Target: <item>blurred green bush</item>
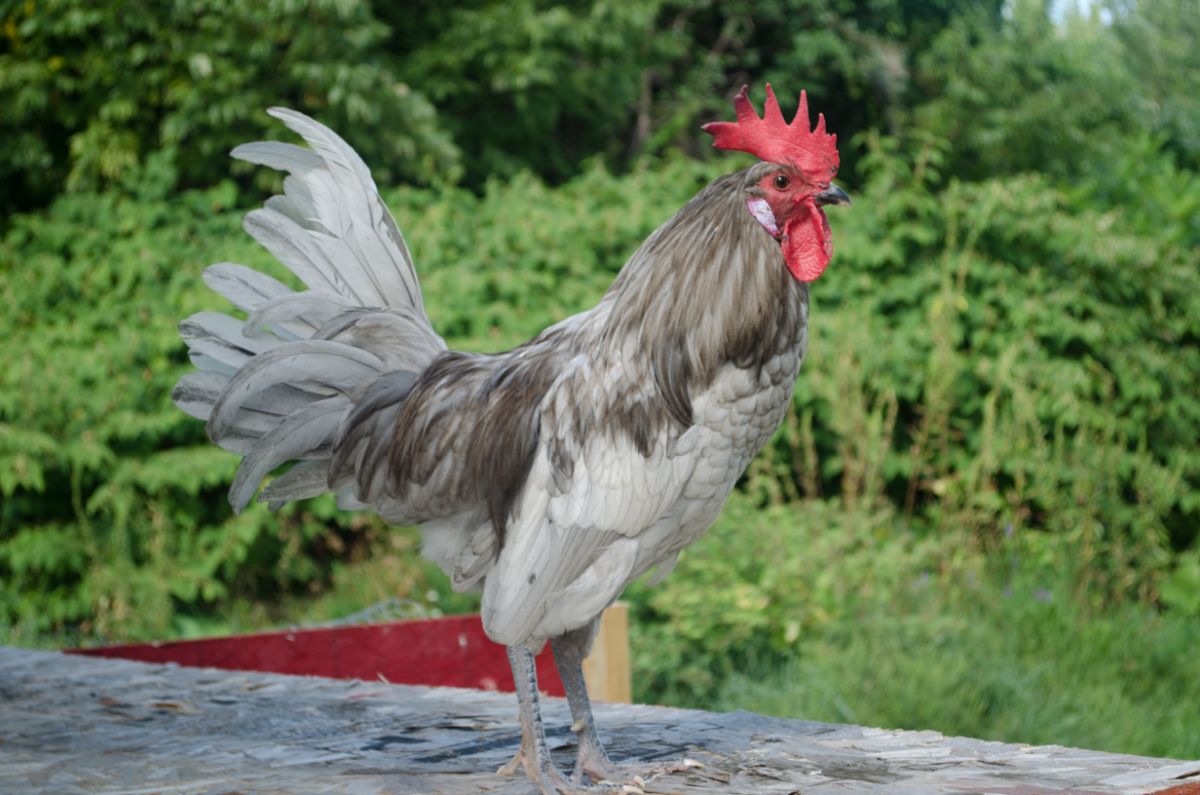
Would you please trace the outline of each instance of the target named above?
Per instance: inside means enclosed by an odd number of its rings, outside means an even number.
[[[620,174],[643,157],[680,149],[694,156],[709,150],[695,126],[726,113],[728,96],[743,82],[774,81],[787,96],[803,86],[844,140],[869,130],[905,135],[918,129],[952,141],[950,171],[961,176],[982,177],[1029,170],[1067,178],[1103,168],[1103,144],[1141,132],[1150,133],[1186,167],[1200,165],[1200,108],[1193,89],[1200,74],[1195,52],[1200,23],[1189,0],[1109,0],[1087,4],[1088,14],[1045,0],[845,3],[838,0],[654,0],[633,5],[596,0],[567,4],[545,0],[388,3],[368,0],[295,0],[250,4],[224,0],[90,3],[73,0],[0,2],[0,212],[43,207],[64,189],[88,191],[132,180],[158,191],[215,185],[231,172],[224,153],[270,128],[264,107],[284,104],[319,116],[344,134],[386,183],[465,184],[476,191],[489,179],[530,171],[553,183],[572,177],[595,155]],[[231,170],[246,184],[252,170],[242,164]],[[852,169],[858,152],[846,148],[842,164]]]
[[[1014,531],[981,555],[967,532],[917,538],[889,510],[849,513],[837,501],[817,500],[763,508],[736,494],[709,535],[680,561],[680,570],[657,588],[631,588],[635,699],[712,710],[743,709],[785,717],[910,729],[935,729],[947,734],[1189,759],[1200,753],[1200,727],[1193,708],[1200,695],[1200,626],[1192,615],[1132,603],[1095,611],[1072,597],[1079,563],[1045,534]]]
[[[381,179],[429,181],[459,172],[458,150],[445,132],[437,127],[434,108],[424,96],[401,81],[389,67],[381,44],[388,33],[365,0],[315,0],[257,3],[199,0],[82,2],[75,0],[0,3],[0,212],[40,207],[62,191],[89,191],[130,181],[160,197],[179,187],[211,186],[233,173],[249,174],[249,165],[231,166],[226,154],[233,146],[260,137],[275,124],[263,111],[281,103],[319,116],[339,129],[374,164]]]

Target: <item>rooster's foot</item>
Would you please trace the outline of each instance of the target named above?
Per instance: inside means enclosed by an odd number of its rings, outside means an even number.
[[[584,751],[579,754],[573,780],[580,781],[585,774],[592,781],[602,784],[622,784],[634,786],[642,790],[651,782],[661,776],[698,769],[704,767],[703,763],[689,758],[656,763],[627,762],[623,763],[613,763],[601,749],[599,753]]]
[[[518,769],[523,768],[531,782],[538,786],[539,792],[543,795],[644,795],[643,780],[634,775],[628,783],[619,783],[612,781],[600,781],[595,784],[584,784],[577,780],[568,780],[549,759],[536,760],[529,764],[530,757],[526,755],[524,747],[521,747],[510,761],[501,767],[496,773],[505,776],[513,776]]]

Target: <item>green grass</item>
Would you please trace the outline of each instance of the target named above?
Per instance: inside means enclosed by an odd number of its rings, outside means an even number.
[[[1053,562],[1073,559],[1070,548],[1039,533],[1018,533],[984,549],[964,534],[920,537],[903,529],[889,510],[855,514],[828,500],[763,508],[736,494],[710,535],[685,552],[677,572],[654,590],[637,585],[628,592],[635,609],[634,643],[635,689],[639,700],[721,711],[743,709],[777,716],[895,728],[938,730],[947,734],[1013,742],[1068,745],[1115,752],[1184,758],[1200,758],[1200,620],[1176,611],[1161,612],[1133,601],[1095,608],[1076,571]]]
[[[718,710],[743,709],[781,716],[909,729],[934,729],[947,734],[1038,744],[1057,744],[1128,753],[1193,758],[1200,755],[1200,625],[1193,619],[1158,615],[1138,606],[1087,617],[1061,597],[1024,591],[1006,595],[989,589],[989,599],[972,607],[956,607],[954,600],[932,596],[924,606],[898,606],[896,612],[844,617],[803,639],[803,653],[778,667],[730,676],[705,706]]]

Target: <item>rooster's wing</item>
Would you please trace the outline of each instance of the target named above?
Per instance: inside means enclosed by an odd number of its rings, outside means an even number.
[[[662,402],[653,386],[618,364],[596,369],[582,355],[573,360],[541,401],[537,442],[529,472],[504,533],[504,544],[484,584],[483,621],[492,638],[506,644],[554,636],[585,624],[612,602],[630,580],[671,555],[674,534],[686,515],[686,501],[680,500],[697,467],[697,427],[682,431],[675,423],[649,421]],[[644,419],[636,428],[627,421],[630,416]]]

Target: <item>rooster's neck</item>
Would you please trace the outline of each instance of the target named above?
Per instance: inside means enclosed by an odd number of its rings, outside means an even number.
[[[792,278],[785,265],[780,246],[752,217],[746,207],[746,189],[757,177],[755,167],[715,180],[645,241],[624,267],[601,304],[607,311],[602,338],[627,356],[631,347],[658,359],[679,359],[694,387],[707,385],[718,368],[729,362],[747,368],[761,367],[777,355],[802,344],[807,313],[808,286]]]

